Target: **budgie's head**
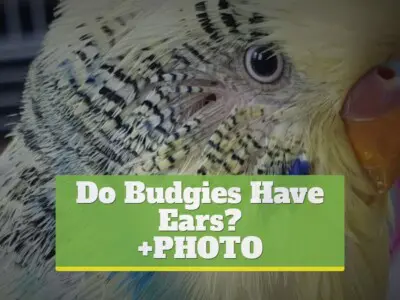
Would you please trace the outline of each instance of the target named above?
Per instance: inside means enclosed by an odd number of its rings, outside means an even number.
[[[189,173],[212,174],[226,173],[239,174],[245,173],[274,174],[285,173],[294,160],[305,155],[311,162],[314,173],[333,174],[346,174],[354,188],[368,194],[374,193],[354,157],[339,114],[348,91],[365,72],[396,54],[400,33],[400,5],[396,1],[350,0],[329,1],[295,0],[242,1],[236,0],[190,1],[174,0],[164,1],[100,0],[95,7],[82,1],[70,0],[62,4],[63,16],[54,26],[48,37],[48,52],[65,53],[67,43],[76,69],[83,70],[77,83],[91,100],[74,97],[68,104],[75,112],[75,118],[83,119],[87,132],[96,128],[95,141],[107,150],[92,158],[92,170],[103,172],[144,173]],[[63,54],[61,67],[66,65]],[[102,155],[108,156],[108,161],[104,162]],[[60,34],[61,27],[66,34]]]

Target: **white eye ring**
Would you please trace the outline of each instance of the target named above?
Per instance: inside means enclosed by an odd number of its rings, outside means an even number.
[[[269,45],[264,45],[260,46],[253,46],[247,49],[244,60],[245,68],[248,74],[255,80],[261,83],[266,84],[273,83],[279,79],[283,75],[284,71],[284,59],[282,55],[278,54],[274,54]]]

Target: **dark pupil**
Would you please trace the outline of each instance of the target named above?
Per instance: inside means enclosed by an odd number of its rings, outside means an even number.
[[[268,50],[268,48],[266,47],[260,47],[256,49],[255,49],[251,59],[251,65],[253,69],[253,70],[258,76],[269,77],[267,76],[272,76],[276,71],[278,67],[278,62],[277,58],[272,51]]]

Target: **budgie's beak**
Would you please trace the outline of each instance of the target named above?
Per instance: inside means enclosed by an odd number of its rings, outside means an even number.
[[[348,136],[361,165],[366,171],[376,185],[378,192],[383,193],[390,189],[396,179],[400,177],[400,64],[400,60],[393,60],[386,64],[375,68],[370,71],[357,82],[349,92],[344,103],[342,111],[342,115],[346,128]]]

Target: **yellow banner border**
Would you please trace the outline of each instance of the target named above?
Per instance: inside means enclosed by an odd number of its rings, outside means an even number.
[[[344,266],[315,267],[68,267],[56,266],[56,271],[59,272],[342,272],[346,269]]]

